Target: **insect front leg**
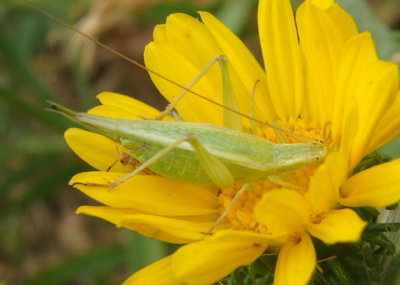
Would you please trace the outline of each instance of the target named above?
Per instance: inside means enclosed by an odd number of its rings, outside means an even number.
[[[290,182],[289,177],[290,179],[290,172],[289,175],[285,175],[288,173],[283,173],[285,174],[275,175],[271,175],[266,179],[271,182],[287,188],[290,188],[295,189],[301,191],[305,191],[307,190],[298,185],[296,185]]]
[[[201,78],[216,62],[221,60],[224,56],[220,55],[216,55],[218,56],[213,57],[207,64],[198,74],[181,92],[167,107],[167,108],[156,117],[155,120],[160,120],[169,115],[175,107],[183,97]]]
[[[234,130],[243,131],[242,126],[241,117],[239,114],[239,106],[235,96],[230,78],[226,56],[222,55],[215,55],[199,73],[182,91],[167,107],[167,108],[156,117],[155,120],[160,120],[169,115],[175,107],[183,97],[201,78],[218,60],[221,72],[223,88],[223,103],[225,107],[223,111],[224,126]]]

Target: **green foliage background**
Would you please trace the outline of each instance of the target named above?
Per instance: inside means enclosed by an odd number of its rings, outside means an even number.
[[[65,144],[62,134],[72,123],[45,111],[45,100],[52,100],[80,110],[86,110],[96,104],[95,95],[102,91],[114,91],[138,98],[161,109],[166,105],[148,78],[147,73],[96,47],[92,61],[83,53],[71,53],[69,44],[77,35],[17,0],[1,0],[0,5],[0,237],[0,285],[11,284],[119,284],[135,271],[173,251],[175,246],[148,239],[130,231],[118,229],[104,221],[85,216],[78,216],[73,213],[79,205],[97,204],[66,184],[74,174],[91,168],[78,159]],[[260,58],[257,35],[256,10],[257,0],[207,0],[183,1],[152,1],[144,6],[117,10],[116,16],[107,27],[102,20],[106,15],[98,18],[100,27],[99,38],[105,43],[141,62],[145,44],[151,40],[152,30],[155,24],[164,22],[167,15],[174,12],[185,12],[195,16],[198,9],[211,11],[241,37],[255,54]],[[400,4],[398,0],[373,1],[355,0],[337,0],[354,17],[361,31],[371,30],[380,56],[384,60],[400,60]],[[95,10],[94,1],[66,0],[62,1],[34,0],[34,5],[73,25]],[[395,258],[389,273],[387,284],[400,284],[400,262]],[[382,148],[382,152],[400,158],[400,144],[397,140]],[[83,39],[80,47],[84,51],[91,43]],[[293,1],[294,7],[302,1]]]

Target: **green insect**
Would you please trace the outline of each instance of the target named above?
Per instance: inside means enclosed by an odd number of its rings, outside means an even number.
[[[221,221],[233,204],[244,191],[251,189],[252,183],[260,181],[322,160],[326,154],[326,147],[321,143],[316,141],[305,143],[288,144],[284,143],[280,144],[273,143],[263,138],[250,134],[241,131],[242,125],[240,116],[230,110],[239,110],[232,88],[225,56],[216,56],[182,92],[177,98],[157,119],[149,120],[114,119],[94,115],[86,113],[77,113],[52,102],[51,109],[82,125],[90,130],[117,141],[135,159],[139,161],[141,165],[121,179],[107,185],[88,183],[84,185],[114,187],[147,168],[162,176],[180,181],[201,184],[215,185],[220,188],[228,188],[238,184],[243,185],[230,204],[210,231]],[[224,122],[226,127],[203,123],[197,123],[162,121],[158,119],[169,114],[177,103],[216,61],[220,61],[225,103],[229,108],[224,110]]]
[[[214,225],[210,231],[222,220],[233,204],[243,192],[252,188],[252,184],[267,178],[277,181],[272,177],[279,177],[280,173],[286,172],[321,161],[326,156],[327,150],[323,143],[318,141],[293,134],[289,131],[257,120],[252,116],[254,105],[254,99],[252,95],[252,107],[248,116],[240,113],[230,79],[226,57],[222,55],[216,55],[200,72],[188,86],[184,87],[130,59],[96,40],[84,35],[86,37],[115,54],[140,67],[145,69],[182,88],[182,92],[176,98],[157,118],[142,120],[112,119],[85,113],[77,113],[52,102],[51,109],[82,125],[89,130],[99,133],[119,142],[122,146],[135,160],[139,161],[141,165],[121,179],[107,185],[88,183],[84,185],[115,187],[141,171],[148,169],[162,176],[176,180],[198,184],[214,185],[220,188],[228,188],[237,184],[242,186],[230,204]],[[169,115],[185,94],[190,93],[210,101],[211,100],[190,90],[198,81],[217,61],[220,65],[223,88],[223,104],[213,103],[221,106],[223,110],[224,127],[211,124],[182,122],[161,121],[162,118]],[[309,142],[305,143],[288,144],[286,143],[276,144],[257,136],[242,131],[242,116],[249,119],[252,133],[256,132],[255,124],[259,123],[273,127],[277,134],[278,138],[285,132]],[[21,0],[30,6],[65,26],[81,34],[81,32],[46,13],[30,4],[25,0]]]
[[[181,181],[202,184],[213,184],[221,188],[231,187],[236,183],[246,183],[257,180],[265,179],[269,176],[296,169],[315,162],[323,158],[325,154],[325,147],[317,143],[279,144],[272,143],[265,139],[249,134],[211,124],[146,120],[112,119],[85,113],[75,113],[63,107],[53,104],[51,108],[77,121],[88,129],[99,133],[119,142],[129,154],[140,162],[141,166],[118,183],[109,184],[111,188],[119,184],[146,167],[162,176]]]
[[[123,148],[127,150],[131,156],[139,161],[142,165],[125,177],[108,185],[112,188],[144,169],[147,168],[162,176],[181,181],[202,184],[213,184],[221,188],[231,187],[237,183],[241,184],[264,179],[269,176],[296,169],[320,160],[325,156],[326,150],[323,144],[315,141],[307,143],[287,144],[275,144],[263,138],[240,131],[242,127],[241,117],[229,110],[238,110],[238,105],[231,86],[226,57],[219,55],[213,58],[210,62],[168,107],[157,119],[149,120],[112,119],[85,113],[77,113],[52,102],[51,109],[82,125],[88,129],[106,136],[119,142]],[[174,122],[158,120],[170,113],[174,107],[179,101],[216,61],[220,61],[224,95],[224,104],[228,106],[224,111],[224,123],[226,127],[203,123]]]
[[[228,188],[236,184],[243,184],[241,189],[231,203],[232,205],[243,192],[251,188],[251,183],[285,172],[297,169],[305,165],[312,164],[323,159],[326,154],[326,150],[324,146],[318,143],[276,144],[262,138],[249,134],[211,124],[144,120],[114,119],[102,117],[85,113],[76,113],[58,105],[52,104],[53,109],[78,122],[90,130],[101,134],[118,141],[124,149],[128,151],[130,155],[139,161],[141,165],[121,179],[108,185],[104,185],[88,183],[85,185],[114,187],[147,168],[160,175],[169,178],[190,183],[215,185],[221,188]],[[230,207],[227,210],[219,220],[225,216]]]

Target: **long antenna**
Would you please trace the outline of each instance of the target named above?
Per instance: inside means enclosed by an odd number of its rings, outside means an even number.
[[[220,107],[259,124],[267,126],[285,133],[300,140],[311,140],[320,143],[320,141],[318,140],[295,134],[290,131],[286,129],[277,127],[270,124],[254,118],[250,116],[223,105],[208,98],[178,83],[159,73],[132,59],[126,55],[120,52],[96,39],[82,32],[78,29],[72,26],[42,9],[36,6],[27,0],[20,0],[28,6],[42,14],[43,14],[55,22],[77,33],[117,56],[144,70],[157,76],[176,86],[185,90],[190,93],[203,99]]]

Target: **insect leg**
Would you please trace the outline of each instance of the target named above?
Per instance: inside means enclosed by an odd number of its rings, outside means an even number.
[[[209,153],[193,134],[188,135],[188,141],[194,149],[200,160],[200,162],[209,177],[214,184],[220,188],[228,188],[234,186],[234,179],[231,173],[219,159]]]
[[[118,161],[121,161],[121,158],[122,153],[120,153],[118,148],[117,146],[115,147],[116,149],[117,154],[120,156],[120,158],[115,160],[106,170],[106,172],[108,172],[115,166]]]
[[[286,173],[285,174],[277,175],[271,175],[266,179],[271,182],[287,188],[290,188],[302,191],[306,191],[307,190],[298,185],[292,184],[294,183],[289,182],[287,175],[285,175]]]
[[[176,140],[175,142],[163,149],[157,153],[152,157],[129,173],[125,176],[120,179],[113,182],[109,184],[87,183],[83,183],[79,182],[73,184],[72,186],[78,184],[88,186],[92,186],[107,187],[111,189],[117,186],[150,166],[163,156],[165,155],[176,147],[183,142],[188,140],[188,138],[187,137]]]
[[[277,137],[279,142],[282,143],[288,143],[286,138],[283,135],[282,131],[279,130],[283,128],[284,128],[280,123],[275,121],[276,122],[271,122],[271,126],[273,127],[273,130]]]
[[[74,185],[78,184],[88,186],[96,186],[107,187],[111,189],[115,187],[124,182],[138,173],[144,170],[153,164],[157,162],[157,160],[164,156],[175,148],[180,144],[186,141],[191,144],[193,148],[198,156],[201,164],[204,168],[211,181],[217,186],[221,188],[225,188],[232,187],[234,183],[234,180],[232,175],[226,167],[222,163],[219,159],[209,153],[201,144],[198,140],[193,134],[189,134],[189,135],[183,138],[177,140],[160,151],[146,161],[124,177],[109,184],[87,183],[83,183],[79,182],[72,184]]]
[[[239,106],[235,96],[232,83],[230,79],[227,59],[225,56],[219,61],[221,70],[223,89],[223,101],[224,105],[235,111],[239,112]],[[234,113],[224,108],[223,113],[223,118],[224,126],[231,129],[239,131],[243,131],[243,127],[241,117]]]
[[[120,159],[116,159],[106,170],[106,172],[109,172],[116,164],[119,160]]]
[[[168,116],[178,103],[188,91],[188,89],[192,88],[201,78],[214,64],[216,61],[221,60],[222,57],[225,57],[221,55],[216,55],[218,56],[213,57],[207,64],[191,82],[187,85],[185,89],[183,89],[179,95],[167,106],[167,108],[156,117],[155,120],[160,120],[167,116]]]
[[[238,199],[244,192],[252,189],[252,185],[250,184],[244,184],[236,194],[229,204],[225,210],[219,217],[215,223],[213,225],[207,232],[206,235],[209,235],[214,229],[223,219],[227,214]]]
[[[253,86],[252,91],[251,98],[250,115],[249,113],[250,121],[249,119],[250,126],[250,130],[252,134],[257,135],[257,129],[256,124],[254,120],[254,116],[255,98],[255,92],[257,84],[261,81],[258,79],[257,79]]]
[[[221,55],[217,55],[208,62],[207,64],[199,73],[174,100],[174,101],[169,104],[165,110],[158,115],[155,119],[160,120],[166,116],[168,116],[177,104],[183,97],[187,93],[189,89],[193,87],[208,70],[213,66],[215,62],[219,61],[221,70],[223,89],[223,101],[225,106],[239,113],[239,108],[233,89],[229,74],[227,60],[226,56]],[[241,116],[229,110],[225,109],[224,108],[223,115],[224,126],[235,130],[242,131],[242,127]]]

